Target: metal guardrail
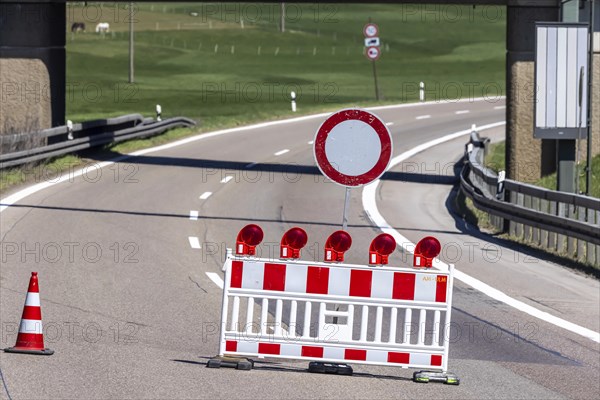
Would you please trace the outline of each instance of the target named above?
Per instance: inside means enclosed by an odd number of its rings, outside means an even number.
[[[472,200],[476,208],[487,213],[490,217],[490,222],[498,231],[505,232],[524,241],[567,256],[574,259],[594,265],[600,265],[600,199],[569,193],[550,190],[507,179],[500,185],[496,173],[482,165],[487,140],[481,140],[476,132],[472,132],[469,149],[466,153],[466,160],[460,176],[461,191]]]
[[[143,138],[157,135],[175,127],[188,127],[195,126],[196,122],[188,118],[182,117],[169,118],[161,121],[156,121],[151,118],[145,118],[139,114],[132,114],[119,117],[74,124],[71,131],[66,125],[36,132],[23,134],[0,135],[0,148],[14,148],[23,143],[44,140],[46,144],[28,149],[9,152],[0,156],[0,169],[8,168],[68,154],[90,148],[137,138]]]

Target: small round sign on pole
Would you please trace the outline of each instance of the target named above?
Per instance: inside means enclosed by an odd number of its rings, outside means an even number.
[[[333,114],[323,122],[317,131],[313,146],[315,160],[321,172],[333,182],[346,187],[346,193],[342,226],[345,231],[347,227],[347,212],[349,204],[350,188],[364,185],[374,181],[383,175],[387,168],[391,159],[393,148],[391,135],[385,123],[377,116],[367,111],[360,109],[344,109]]]
[[[374,61],[375,60],[379,59],[381,52],[379,48],[380,47],[373,46],[371,46],[367,48],[366,52],[367,58]]]
[[[365,37],[376,37],[378,33],[378,27],[376,24],[372,23],[369,23],[364,26],[363,31]]]

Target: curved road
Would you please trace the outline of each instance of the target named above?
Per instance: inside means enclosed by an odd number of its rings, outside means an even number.
[[[221,291],[217,285],[226,247],[231,246],[239,229],[249,222],[259,223],[265,232],[261,255],[273,254],[284,231],[297,224],[309,232],[309,244],[303,252],[303,259],[321,258],[324,239],[340,226],[344,189],[323,179],[313,161],[311,140],[324,115],[266,124],[196,137],[136,154],[117,163],[91,165],[83,174],[73,171],[41,181],[44,190],[30,189],[27,198],[20,192],[4,199],[1,213],[2,263],[0,278],[0,319],[2,326],[2,348],[14,345],[30,271],[39,271],[46,344],[57,352],[51,358],[0,353],[2,379],[1,398],[537,398],[597,398],[600,391],[600,351],[598,342],[538,318],[535,313],[547,313],[597,333],[600,329],[599,282],[547,262],[533,259],[502,242],[482,236],[454,218],[447,208],[453,185],[453,167],[463,151],[466,136],[444,142],[404,160],[384,176],[376,191],[376,207],[389,224],[413,243],[428,234],[436,235],[445,246],[442,256],[464,273],[537,310],[527,314],[461,281],[456,281],[449,369],[462,379],[460,387],[413,384],[411,370],[357,365],[353,377],[306,374],[306,362],[259,360],[253,372],[205,368],[206,359],[217,354]],[[375,112],[388,123],[394,138],[394,154],[400,154],[421,144],[478,125],[504,121],[503,104],[477,101],[378,108]],[[354,240],[347,262],[364,263],[370,241],[380,232],[363,208],[362,190],[354,189],[350,205],[349,230]],[[406,264],[412,260],[399,249],[391,258],[393,264]],[[501,126],[482,133],[496,138],[503,136]]]

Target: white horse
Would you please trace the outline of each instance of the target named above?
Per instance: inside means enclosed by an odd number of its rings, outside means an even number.
[[[97,24],[95,30],[96,33],[108,33],[110,28],[109,23],[105,22],[101,22]]]

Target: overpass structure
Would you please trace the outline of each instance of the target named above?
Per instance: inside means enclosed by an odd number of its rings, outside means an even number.
[[[63,125],[65,121],[66,60],[66,0],[0,0],[0,134],[21,133]],[[593,155],[600,152],[600,0],[427,0],[429,4],[503,5],[507,7],[506,58],[507,175],[511,179],[528,182],[534,181],[555,169],[559,147],[556,140],[542,140],[533,138],[535,92],[534,71],[535,22],[589,21],[589,9],[595,2],[595,46],[593,58],[592,98],[590,118]],[[415,1],[396,0],[395,3],[415,3]]]

